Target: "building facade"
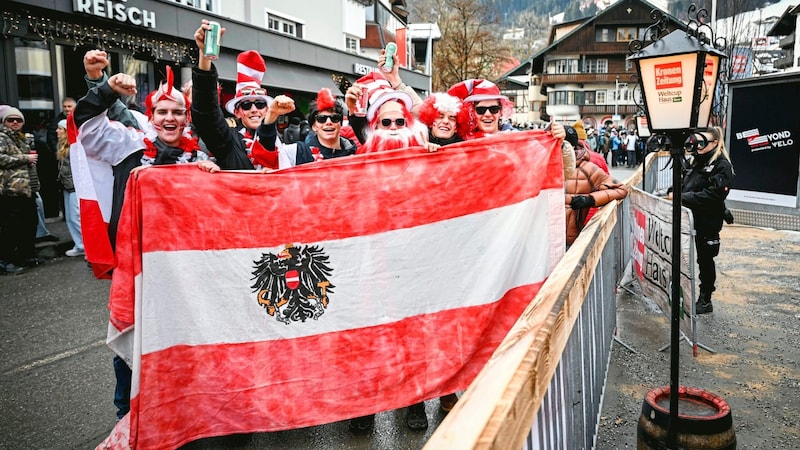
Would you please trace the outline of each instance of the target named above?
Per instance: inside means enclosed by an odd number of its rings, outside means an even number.
[[[380,28],[381,24],[373,21],[378,3],[382,6],[381,18],[389,25],[404,24],[405,16],[394,14],[405,1],[343,0],[296,0],[289,2],[264,0],[97,0],[3,1],[0,7],[0,58],[4,66],[0,74],[0,104],[17,105],[27,116],[26,128],[46,123],[60,111],[61,98],[67,97],[80,98],[86,91],[82,58],[87,49],[103,49],[111,54],[111,73],[125,72],[137,78],[139,95],[128,100],[141,107],[144,103],[144,96],[155,88],[166,72],[166,66],[171,65],[176,75],[176,86],[189,80],[198,53],[193,36],[202,19],[217,20],[225,29],[220,57],[215,63],[220,75],[223,102],[234,94],[236,75],[236,56],[241,51],[256,49],[265,58],[267,69],[263,82],[270,95],[286,94],[294,98],[298,106],[297,114],[304,114],[320,88],[328,87],[336,94],[340,92],[331,75],[338,75],[351,81],[377,69],[376,56],[380,51],[366,52],[369,27]],[[404,82],[424,95],[430,87],[430,76],[418,71],[400,69]]]
[[[635,129],[635,116],[640,109],[637,102],[635,65],[626,59],[630,56],[629,43],[633,40],[646,40],[645,31],[654,23],[649,13],[658,7],[644,0],[620,0],[593,16],[552,26],[548,46],[503,76],[497,83],[501,83],[506,79],[514,80],[519,86],[527,86],[527,90],[520,89],[516,95],[527,97],[528,103],[525,120],[529,123],[554,120],[569,124],[581,118],[587,128],[612,125]],[[671,31],[678,28],[685,29],[684,24],[663,12],[667,18],[667,29]],[[518,108],[517,122],[521,122],[523,117]]]

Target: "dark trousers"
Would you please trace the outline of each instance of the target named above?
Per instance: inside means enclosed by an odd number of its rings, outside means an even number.
[[[130,411],[130,396],[132,376],[132,371],[122,358],[115,354],[113,361],[113,365],[116,378],[116,383],[114,397],[114,404],[117,408],[117,418],[121,419]]]
[[[714,258],[719,254],[720,244],[720,240],[719,233],[713,234],[702,234],[698,232],[695,238],[695,242],[697,254],[697,261],[699,270],[700,292],[710,293],[715,290],[716,272]]]
[[[36,204],[33,197],[15,196],[8,196],[2,195],[0,199],[0,259],[9,262],[19,265],[30,259],[35,257],[35,237],[38,218]]]

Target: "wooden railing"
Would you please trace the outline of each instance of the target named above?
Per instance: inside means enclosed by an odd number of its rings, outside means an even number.
[[[593,447],[616,322],[615,291],[631,255],[629,203],[626,199],[601,207],[570,248],[480,373],[425,445],[424,449],[587,449]],[[640,171],[626,182],[630,186],[640,184],[642,175]]]

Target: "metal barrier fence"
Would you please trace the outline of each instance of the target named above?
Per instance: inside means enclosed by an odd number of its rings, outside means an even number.
[[[601,208],[565,255],[531,304],[497,350],[490,361],[426,444],[425,449],[477,448],[512,449],[592,449],[596,441],[604,391],[616,328],[616,291],[631,256],[631,233],[629,203],[626,199]],[[650,186],[655,186],[659,173],[671,173],[667,170],[648,170]],[[627,181],[629,186],[640,184],[643,177],[639,173]],[[651,154],[648,165],[658,164],[663,159]]]

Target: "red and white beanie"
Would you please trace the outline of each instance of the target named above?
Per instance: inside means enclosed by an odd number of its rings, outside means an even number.
[[[400,101],[405,105],[406,109],[410,111],[413,105],[413,101],[410,95],[403,91],[399,91],[392,88],[390,83],[383,75],[378,72],[371,72],[371,73],[357,80],[356,84],[367,87],[368,95],[367,120],[371,122],[373,120],[381,106],[388,101]]]
[[[452,86],[447,92],[461,99],[465,102],[479,102],[485,100],[503,100],[508,101],[507,97],[501,94],[497,85],[485,79],[469,79],[458,83]]]
[[[249,50],[239,54],[237,58],[237,78],[236,93],[233,99],[229,100],[225,106],[227,111],[233,114],[236,106],[239,102],[246,100],[264,100],[268,104],[273,100],[271,96],[266,95],[267,91],[261,85],[264,76],[266,71],[266,65],[261,55],[256,50]],[[251,92],[251,90],[257,90],[257,92]]]

